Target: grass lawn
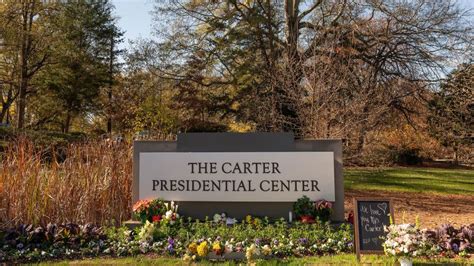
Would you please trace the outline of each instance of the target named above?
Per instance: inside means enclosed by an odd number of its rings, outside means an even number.
[[[395,259],[389,257],[373,255],[363,255],[360,263],[358,263],[355,254],[345,254],[343,255],[316,257],[294,258],[282,260],[261,260],[256,262],[256,265],[375,265],[395,265]],[[160,257],[156,258],[144,256],[139,256],[137,257],[89,259],[74,261],[63,261],[55,263],[48,262],[40,265],[190,265],[179,259],[171,258],[164,258]],[[414,261],[414,265],[474,265],[474,259],[459,259],[424,260],[418,259]],[[199,261],[198,265],[211,265],[215,264],[224,265],[246,265],[245,261],[240,262],[236,261],[226,261],[217,263],[212,261]]]
[[[364,190],[383,190],[407,192],[420,192],[433,193],[474,195],[474,170],[458,169],[422,168],[383,168],[379,169],[369,168],[346,168],[344,171],[344,177],[345,189]]]

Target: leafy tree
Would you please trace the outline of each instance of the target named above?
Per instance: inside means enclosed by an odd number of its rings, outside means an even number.
[[[474,64],[462,64],[447,77],[446,82],[443,83],[440,89],[434,96],[430,103],[432,114],[429,118],[430,125],[433,133],[444,145],[454,149],[454,160],[458,164],[458,151],[462,145],[472,146],[474,143]]]
[[[56,100],[60,102],[64,111],[62,127],[63,132],[68,132],[75,117],[97,115],[102,107],[100,100],[101,90],[112,83],[112,75],[114,68],[114,61],[120,51],[115,49],[113,45],[120,42],[122,34],[116,26],[112,11],[113,7],[109,1],[84,1],[65,2],[61,7],[61,14],[55,22],[57,29],[57,41],[54,46],[55,65],[48,68],[48,73],[44,75],[45,87],[53,92]]]
[[[48,63],[51,55],[50,50],[50,46],[52,39],[52,28],[49,21],[55,16],[55,11],[56,3],[45,3],[44,1],[36,0],[14,1],[9,0],[0,2],[0,57],[1,61],[0,70],[0,87],[2,94],[2,109],[0,115],[0,120],[2,122],[16,99],[17,101],[17,127],[22,129],[25,125],[25,118],[27,102],[27,96],[32,93],[37,89],[34,79],[37,75]]]

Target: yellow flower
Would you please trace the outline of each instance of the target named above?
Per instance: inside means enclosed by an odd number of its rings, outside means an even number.
[[[256,244],[252,244],[251,246],[246,249],[246,257],[248,262],[253,262],[253,259],[254,261],[256,255],[258,255],[258,251],[256,246],[254,245]]]
[[[203,257],[207,255],[209,251],[209,247],[207,241],[203,241],[202,244],[201,242],[197,248],[197,254],[201,257]]]
[[[182,261],[188,262],[192,261],[192,257],[187,254],[185,254],[182,259],[184,260]]]
[[[269,245],[264,245],[262,248],[262,253],[266,256],[267,256],[271,255],[272,251]]]
[[[212,246],[212,250],[218,255],[220,255],[222,250],[220,243],[221,242],[215,241],[217,242],[214,242]]]
[[[253,225],[257,227],[261,226],[262,224],[262,220],[258,218],[255,218],[253,222]]]
[[[248,224],[251,224],[252,222],[252,217],[249,215],[247,215],[245,219]]]
[[[188,245],[188,250],[191,254],[195,254],[197,253],[197,249],[198,245],[194,242]]]

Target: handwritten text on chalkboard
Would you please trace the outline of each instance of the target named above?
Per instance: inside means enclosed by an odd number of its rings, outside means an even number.
[[[384,230],[384,226],[388,226],[390,223],[391,206],[389,200],[357,200],[356,203],[357,221],[358,249],[361,251],[382,251],[383,249],[382,245],[383,241],[382,237],[385,236]]]

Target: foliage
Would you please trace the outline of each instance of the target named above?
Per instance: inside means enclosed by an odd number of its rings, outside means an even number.
[[[120,42],[121,33],[115,25],[115,20],[112,14],[112,6],[109,1],[94,1],[84,0],[76,2],[66,2],[61,5],[61,11],[54,23],[57,30],[57,37],[60,41],[55,43],[54,49],[56,64],[48,68],[43,77],[45,90],[53,91],[53,97],[60,103],[65,115],[59,116],[63,119],[62,130],[67,133],[75,116],[84,116],[88,113],[100,114],[96,111],[100,108],[100,93],[102,88],[112,84],[112,73],[116,67],[109,62],[114,62],[113,58],[118,56],[119,51],[113,46]]]
[[[69,144],[82,142],[88,139],[91,136],[88,136],[84,133],[79,132],[75,132],[65,133],[52,131],[34,130],[23,130],[20,132],[14,128],[8,127],[0,127],[0,139],[4,140],[8,143],[13,143],[17,142],[22,139],[25,139],[33,142],[34,145],[39,149],[48,149],[53,148],[57,149],[62,148],[66,148]]]
[[[455,228],[451,225],[447,224],[433,229],[425,229],[421,230],[416,226],[412,224],[402,224],[398,225],[394,224],[386,228],[387,234],[386,240],[383,245],[386,254],[394,256],[406,257],[427,256],[431,257],[435,256],[452,257],[457,255],[462,256],[466,256],[474,252],[474,224],[468,225],[464,225],[459,228]]]
[[[96,256],[102,253],[106,247],[107,235],[104,231],[104,228],[98,227],[91,224],[78,225],[71,223],[66,224],[49,224],[45,227],[29,225],[22,225],[0,232],[0,244],[2,247],[0,250],[0,261],[30,261],[45,260],[53,258],[64,258],[82,256]]]
[[[316,217],[323,222],[329,221],[330,217],[330,216],[332,213],[332,203],[328,201],[324,200],[319,200],[314,203],[314,216]]]
[[[314,208],[313,204],[309,198],[305,195],[297,200],[294,204],[293,206],[293,210],[297,219],[299,219],[303,216],[309,215],[313,215],[313,208]]]
[[[0,193],[3,197],[0,203],[0,227],[24,223],[30,223],[46,225],[47,222],[59,223],[68,222],[93,222],[101,225],[118,224],[130,218],[132,206],[131,198],[132,168],[131,145],[127,143],[113,142],[106,140],[68,143],[58,152],[48,146],[42,147],[23,138],[8,142],[1,156],[2,164],[0,174]],[[474,191],[472,170],[454,169],[416,168],[357,169],[348,168],[345,172],[345,187],[348,191],[361,189],[450,194],[471,195]],[[267,221],[253,218],[261,224]]]
[[[16,1],[8,0],[0,3],[0,77],[0,83],[1,101],[2,109],[0,113],[0,124],[5,118],[7,123],[13,123],[19,128],[23,128],[25,125],[27,97],[38,92],[38,85],[39,81],[38,76],[45,67],[52,63],[51,56],[51,45],[55,38],[54,29],[52,22],[57,14],[57,2],[48,2],[37,0]],[[15,113],[12,115],[11,110],[16,107]],[[11,116],[17,116],[13,120]]]
[[[246,224],[237,224],[233,226],[217,225],[211,222],[199,222],[185,223],[181,221],[179,224],[159,223],[147,223],[135,233],[125,228],[105,227],[101,228],[90,225],[79,226],[74,224],[56,225],[50,224],[46,227],[21,226],[1,232],[0,236],[1,252],[0,261],[30,261],[45,260],[49,258],[57,258],[108,255],[106,254],[121,256],[151,253],[181,256],[185,254],[206,257],[208,253],[212,252],[218,255],[231,252],[245,253],[251,247],[257,253],[266,245],[268,252],[271,245],[272,254],[278,257],[285,257],[292,254],[296,255],[307,249],[308,254],[320,250],[321,254],[328,252],[345,252],[350,251],[351,231],[348,225],[335,230],[328,225],[311,225],[312,230],[308,230],[308,225],[296,224],[290,227],[285,222],[277,222],[274,226],[270,224],[260,228],[250,227]],[[271,238],[263,237],[269,233],[275,233]],[[168,230],[169,227],[175,227],[179,230]],[[169,234],[159,234],[165,231]],[[202,234],[210,237],[201,237]],[[314,242],[314,246],[309,245]]]
[[[68,131],[75,117],[84,118],[91,114],[100,115],[108,110],[101,105],[101,90],[113,82],[113,74],[117,70],[117,60],[120,52],[116,45],[121,42],[121,33],[112,14],[113,6],[108,0],[98,1],[83,0],[74,2],[64,1],[48,1],[30,0],[18,2],[9,0],[0,2],[0,37],[2,41],[0,47],[0,82],[1,102],[0,121],[20,127]]]
[[[45,155],[49,147],[43,149],[36,147],[32,142],[23,139],[17,142],[12,142],[2,155],[0,178],[0,193],[2,197],[0,204],[0,227],[6,227],[24,223],[45,225],[49,222],[59,223],[72,222],[81,223],[90,222],[98,224],[118,224],[123,221],[130,218],[131,178],[131,147],[125,143],[117,143],[106,141],[93,141],[84,143],[68,145],[64,150],[64,159],[53,156],[46,161]]]
[[[458,150],[464,145],[469,146],[474,143],[474,137],[472,133],[474,129],[473,119],[474,115],[474,103],[472,99],[474,98],[474,63],[461,65],[449,75],[446,81],[442,84],[440,89],[434,96],[429,105],[432,112],[428,120],[430,124],[431,133],[443,143],[443,145],[454,148],[455,153],[455,162],[458,163]]]
[[[282,220],[258,228],[246,223],[239,223],[232,226],[216,224],[211,221],[203,222],[199,220],[186,222],[182,220],[172,225],[164,222],[147,224],[133,232],[124,227],[98,227],[90,224],[78,225],[69,223],[60,225],[50,224],[44,227],[34,227],[30,225],[21,225],[0,232],[0,262],[30,262],[57,259],[105,256],[128,256],[142,254],[182,257],[188,261],[207,258],[209,254],[222,258],[231,253],[239,254],[243,260],[246,256],[248,260],[277,258],[287,259],[292,257],[334,255],[352,252],[353,231],[350,225],[346,224],[335,226],[320,223],[308,224],[297,223],[289,224]],[[473,225],[462,227],[458,229],[448,226],[432,230],[416,230],[411,226],[393,226],[387,240],[407,245],[408,252],[395,253],[405,255],[435,257],[468,256],[473,253],[472,233]],[[387,251],[392,247],[386,244]],[[417,235],[415,242],[412,236]],[[177,230],[169,230],[170,226]]]
[[[141,200],[135,203],[133,207],[133,216],[138,219],[142,221],[142,223],[151,222],[155,223],[164,222],[174,224],[179,217],[179,214],[177,213],[178,207],[173,201],[169,202],[165,202],[160,199],[156,199],[152,200]]]
[[[137,217],[141,222],[145,224],[146,221],[151,222],[157,222],[161,220],[161,216],[165,214],[166,210],[165,206],[163,201],[159,199],[156,199],[152,200],[141,200],[137,202],[133,205],[133,213],[136,219]]]
[[[313,218],[317,218],[319,220],[323,222],[329,221],[330,216],[332,212],[332,205],[329,201],[321,200],[315,202],[311,201],[306,195],[296,201],[293,206],[293,210],[295,214],[296,218],[301,220],[305,223],[312,223],[314,222]]]
[[[431,255],[433,253],[439,253],[443,254],[448,257],[453,256],[457,254],[464,255],[474,252],[474,224],[460,226],[458,229],[449,224],[445,224],[437,228],[432,229],[428,229],[422,230],[423,239],[426,244],[426,251],[427,255]]]

